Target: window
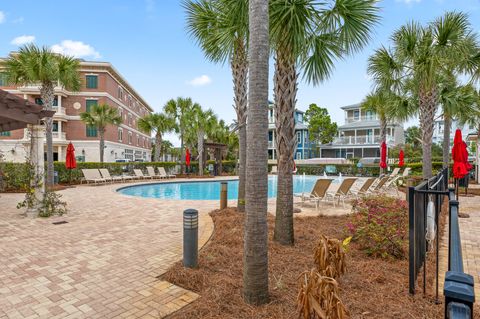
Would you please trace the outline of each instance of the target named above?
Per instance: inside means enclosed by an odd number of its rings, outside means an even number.
[[[133,119],[132,114],[128,114],[128,123],[131,127],[132,125],[132,121]]]
[[[9,131],[2,131],[4,132],[0,132],[0,136],[11,136],[11,132]]]
[[[118,114],[119,116],[122,120],[123,122],[123,109],[120,107],[118,107],[117,110],[118,110]]]
[[[354,120],[359,120],[360,113],[359,110],[354,110],[353,114]]]
[[[121,143],[123,140],[123,131],[120,127],[118,130],[118,139]]]
[[[98,88],[98,76],[96,75],[86,75],[86,88],[94,89]]]
[[[366,112],[366,120],[371,120],[373,119],[373,115],[372,111],[368,110]]]
[[[305,131],[304,134],[304,143],[307,144],[308,144],[308,131]]]
[[[89,137],[97,137],[97,128],[94,126],[90,125],[86,125],[86,136]]]
[[[299,123],[303,123],[303,115],[300,113],[298,113],[297,116],[297,120]]]
[[[96,105],[97,105],[98,101],[96,100],[86,100],[86,112],[90,112],[92,107]]]
[[[295,134],[297,134],[297,143],[300,144],[301,144],[302,139],[301,138],[301,132],[299,131]]]
[[[7,77],[5,73],[0,73],[0,86],[7,86]]]
[[[52,131],[54,132],[58,132],[58,121],[54,121],[52,127]]]
[[[40,98],[35,98],[35,104],[39,105],[43,105],[43,100]],[[58,106],[58,99],[56,96],[53,101],[53,105],[54,107]]]
[[[140,144],[140,137],[137,133],[137,146],[141,145]]]
[[[128,143],[131,144],[132,144],[132,132],[128,132]]]
[[[119,86],[117,92],[117,97],[120,99],[124,98],[123,97],[123,88]]]

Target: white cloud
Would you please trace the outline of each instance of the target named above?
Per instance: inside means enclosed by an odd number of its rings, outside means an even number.
[[[31,35],[23,35],[13,39],[11,42],[11,44],[18,46],[24,45],[25,44],[30,43],[35,41],[35,36]]]
[[[189,81],[187,81],[187,84],[194,86],[202,86],[210,84],[212,81],[210,77],[206,75],[202,75],[200,76],[195,78]]]
[[[5,22],[5,15],[3,11],[0,11],[0,24]]]
[[[73,56],[77,58],[91,57],[97,59],[101,57],[100,53],[96,51],[93,47],[80,41],[67,40],[63,40],[60,44],[56,44],[51,47],[52,51],[69,56]]]
[[[423,0],[395,0],[398,2],[402,2],[408,5],[415,3],[418,3],[422,1]]]

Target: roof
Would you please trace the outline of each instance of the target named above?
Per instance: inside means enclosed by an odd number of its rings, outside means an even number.
[[[361,108],[361,103],[357,103],[355,104],[344,106],[342,106],[341,109],[346,110]]]
[[[356,121],[345,124],[338,127],[339,130],[346,129],[369,128],[376,127],[380,127],[380,123],[379,120],[365,120],[359,121],[361,120],[357,121]]]
[[[103,68],[109,71],[117,80],[119,82],[145,106],[148,109],[153,112],[154,111],[144,99],[127,81],[117,70],[111,63],[107,62],[86,61],[82,59],[80,61],[80,65],[83,66],[89,66],[99,68]]]
[[[55,113],[55,111],[46,111],[43,107],[16,96],[0,89],[0,132],[24,128],[29,124],[39,124],[40,120],[46,117],[52,117]]]

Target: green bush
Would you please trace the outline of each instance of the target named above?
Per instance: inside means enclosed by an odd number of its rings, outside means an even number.
[[[408,243],[408,203],[403,200],[382,195],[380,196],[370,196],[362,198],[353,202],[354,213],[347,224],[348,231],[353,237],[353,241],[357,242],[360,246],[368,255],[385,258],[391,257],[398,258],[404,258],[406,254],[406,247]]]
[[[0,191],[8,191],[6,192],[14,191],[27,191],[29,184],[29,173],[28,166],[24,163],[20,163],[0,162]]]

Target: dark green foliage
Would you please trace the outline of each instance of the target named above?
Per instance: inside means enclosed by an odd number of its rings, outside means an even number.
[[[308,109],[305,113],[305,121],[308,126],[309,130],[310,140],[319,144],[326,144],[332,142],[333,138],[337,135],[337,123],[331,121],[331,119],[327,109],[320,107],[313,103],[310,104]]]

